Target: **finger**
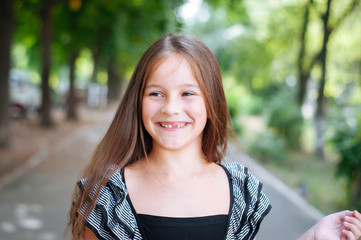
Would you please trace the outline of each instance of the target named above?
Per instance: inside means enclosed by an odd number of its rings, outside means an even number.
[[[346,217],[347,220],[345,221],[343,225],[344,225],[345,229],[350,231],[355,237],[357,239],[361,236],[361,232],[360,228],[356,225],[351,222],[356,221],[355,218],[348,219],[350,218],[348,217]]]
[[[343,235],[345,236],[347,240],[356,240],[356,239],[352,232],[344,229],[345,230],[342,230]]]
[[[345,217],[346,216],[353,216],[354,212],[355,211],[345,210],[339,213],[343,213],[341,214]]]
[[[346,216],[345,219],[344,225],[346,228],[348,224],[349,225],[349,229],[353,231],[352,232],[357,236],[360,236],[361,234],[361,222],[358,218],[354,217],[350,217]]]
[[[356,210],[354,211],[353,211],[352,215],[356,218],[361,222],[361,213],[360,213]]]
[[[344,220],[346,216],[352,217],[353,215],[353,211],[346,210],[339,212],[335,213],[335,215],[339,217],[342,221]]]
[[[340,211],[342,212],[334,213],[339,217],[342,222],[346,221],[347,216],[348,217],[352,218],[356,217],[353,215],[355,214],[360,214],[356,211],[358,213],[354,213],[354,211],[344,210],[346,211]],[[360,216],[357,215],[356,219],[357,218]]]

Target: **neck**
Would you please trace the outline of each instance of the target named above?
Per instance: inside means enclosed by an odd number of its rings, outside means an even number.
[[[148,157],[149,159],[149,164],[153,171],[164,178],[172,178],[187,177],[198,173],[205,169],[209,164],[206,159],[201,149],[198,151],[189,151],[184,150],[180,151],[170,151],[162,149],[154,148]]]

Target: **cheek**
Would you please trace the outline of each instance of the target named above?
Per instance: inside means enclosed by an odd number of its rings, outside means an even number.
[[[144,123],[152,119],[152,117],[154,117],[158,111],[158,107],[157,104],[152,103],[148,100],[143,100],[142,105],[142,115],[143,121]]]
[[[152,116],[149,106],[148,102],[143,100],[142,103],[142,119],[143,125],[145,129],[148,133],[149,134],[150,129],[151,131],[150,127],[151,123],[150,125],[151,114]]]
[[[188,105],[191,106],[192,111],[195,117],[197,117],[198,120],[202,120],[201,119],[206,121],[208,118],[208,114],[204,101],[199,101],[199,102],[191,104]]]
[[[148,102],[143,100],[142,105],[142,119],[144,123],[146,123],[148,118],[149,118],[150,114],[149,104],[146,103]]]

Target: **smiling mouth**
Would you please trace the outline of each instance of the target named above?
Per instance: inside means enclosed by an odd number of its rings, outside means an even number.
[[[176,122],[172,123],[166,122],[168,123],[162,122],[159,123],[161,127],[171,129],[182,128],[186,126],[187,125],[189,124],[186,122]]]

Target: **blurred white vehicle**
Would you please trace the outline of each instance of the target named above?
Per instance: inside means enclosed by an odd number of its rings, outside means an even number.
[[[10,71],[9,82],[9,92],[11,108],[11,115],[14,117],[25,117],[35,113],[39,111],[41,104],[41,92],[38,86],[31,84],[29,80],[29,76],[28,72],[22,70],[14,69]]]
[[[94,107],[103,107],[107,105],[107,97],[108,89],[106,85],[101,85],[97,83],[90,83],[88,86],[88,95],[87,102],[89,106]]]

